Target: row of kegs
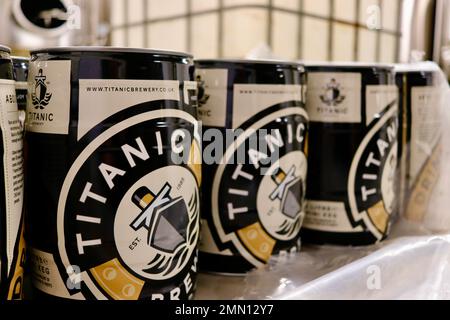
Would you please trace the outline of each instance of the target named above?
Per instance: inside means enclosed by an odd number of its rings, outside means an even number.
[[[435,65],[401,66],[394,74],[394,66],[374,64],[297,63],[284,61],[220,60],[197,60],[185,53],[137,49],[84,47],[42,49],[32,52],[30,60],[10,57],[8,48],[2,47],[0,55],[0,118],[2,145],[0,210],[1,288],[5,299],[22,298],[23,269],[31,274],[35,297],[81,299],[190,299],[195,291],[197,270],[223,274],[242,274],[298,252],[302,243],[353,245],[370,245],[386,238],[396,217],[403,211],[415,217],[425,210],[429,191],[437,174],[433,164],[439,156],[440,137],[436,77],[439,70]],[[429,149],[413,148],[410,140]]]

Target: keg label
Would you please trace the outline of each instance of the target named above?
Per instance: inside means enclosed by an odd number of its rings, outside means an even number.
[[[398,209],[396,196],[398,179],[397,178],[397,147],[398,109],[397,105],[398,95],[398,90],[395,86],[387,85],[367,86],[365,91],[366,105],[366,118],[364,122],[368,130],[353,157],[347,181],[347,197],[343,197],[341,201],[335,201],[325,198],[318,198],[308,199],[306,209],[305,228],[313,230],[335,233],[354,233],[370,231],[376,239],[380,239],[387,234],[390,224],[390,219],[393,213]],[[317,119],[321,122],[328,122],[329,118],[325,117],[324,119]],[[361,112],[361,107],[353,107],[356,111]],[[342,95],[341,91],[334,96]]]
[[[200,158],[196,120],[186,112],[173,109],[162,109],[137,114],[112,126],[92,140],[83,150],[73,164],[67,175],[62,188],[58,204],[57,220],[60,257],[65,269],[76,266],[80,269],[82,283],[81,290],[84,296],[93,296],[97,299],[186,299],[192,294],[196,267],[196,249],[199,233],[199,192],[200,176],[199,165],[191,160]],[[183,130],[157,125],[163,121],[171,123],[184,122]],[[176,164],[172,154],[183,154],[189,160],[184,164]],[[112,158],[102,156],[110,146],[118,146]],[[166,141],[170,141],[170,148],[166,148]]]
[[[430,204],[434,204],[433,199],[434,191],[439,184],[444,184],[440,176],[443,147],[441,142],[438,142],[434,150],[425,163],[414,182],[414,187],[408,199],[405,213],[407,218],[410,220],[418,222],[422,222],[425,216],[429,214]]]
[[[320,201],[308,200],[306,203],[306,214],[304,223],[304,227],[308,229],[329,232],[360,232],[364,230],[361,226],[353,227],[350,222],[346,211],[344,202]]]
[[[66,284],[61,276],[53,255],[34,248],[31,248],[28,259],[31,263],[32,269],[32,276],[33,286],[45,293],[52,295],[56,295],[63,298],[69,298],[79,300],[83,299],[81,293],[70,295],[67,284],[70,283],[70,279]]]
[[[1,213],[4,224],[2,232],[6,235],[2,235],[6,252],[6,269],[8,274],[16,274],[16,263],[18,259],[22,234],[20,228],[22,218],[23,196],[23,170],[22,129],[19,120],[14,81],[10,80],[0,80],[0,121],[3,151],[2,157],[3,169],[3,175],[4,205],[5,211]]]
[[[218,70],[197,70],[199,85],[199,104],[206,103],[200,110],[206,106],[211,99],[220,101],[219,107],[211,111],[220,110],[221,119],[217,123],[205,121],[208,126],[231,127],[236,129],[226,131],[233,134],[233,143],[228,144],[223,157],[216,162],[218,166],[212,182],[211,207],[204,216],[200,251],[225,256],[241,256],[255,267],[261,266],[267,262],[273,254],[286,250],[296,250],[298,246],[298,235],[304,216],[304,197],[307,165],[306,156],[306,145],[308,125],[308,118],[301,101],[304,101],[304,86],[297,85],[245,84],[234,84],[233,89],[233,97],[226,98],[231,89],[224,85],[215,87],[215,90],[209,91],[211,84],[215,84]],[[234,110],[227,110],[231,105]]]
[[[351,218],[356,224],[363,223],[366,229],[371,232],[376,239],[380,240],[388,234],[390,226],[391,218],[398,208],[397,200],[398,186],[397,162],[398,108],[395,100],[384,110],[387,110],[379,120],[372,126],[360,145],[354,157],[349,174],[348,185],[348,195]]]
[[[444,180],[439,176],[442,169],[443,150],[442,139],[442,117],[443,111],[442,94],[438,87],[425,86],[427,87],[411,87],[411,136],[410,145],[409,174],[407,178],[407,187],[409,190],[406,203],[406,209],[405,213],[407,218],[413,221],[422,222],[427,215],[431,205],[439,201],[433,197],[433,191],[437,189],[440,184],[445,184]]]
[[[69,126],[71,91],[70,75],[71,75],[71,61],[36,61],[30,63],[29,76],[29,81],[28,85],[29,89],[27,103],[27,111],[26,130],[32,132],[52,134],[68,134]]]
[[[378,119],[386,107],[388,105],[394,100],[398,100],[398,87],[394,85],[367,85],[366,88],[366,126],[369,126],[373,120]]]
[[[199,118],[205,126],[218,127],[226,127],[227,103],[227,92],[228,70],[224,69],[196,69],[196,79],[198,86],[198,102],[199,108],[198,110]]]
[[[165,100],[171,100],[180,101],[179,81],[172,80],[121,80],[117,79],[111,80],[83,79],[79,79],[79,88],[80,96],[79,100],[78,139],[82,138],[86,133],[96,125],[110,116],[119,112],[125,109],[130,105],[130,100],[134,105],[148,101]]]
[[[235,128],[239,128],[242,124],[255,115],[276,104],[288,101],[302,101],[302,94],[303,86],[299,85],[272,85],[250,84],[234,84],[234,91],[233,102],[234,110],[233,108],[232,127]]]
[[[307,103],[306,108],[311,121],[316,122],[345,123],[361,123],[361,109],[354,106],[361,106],[361,73],[333,73],[313,72],[308,74],[307,95]]]
[[[441,94],[439,89],[435,87],[413,87],[411,90],[411,141],[410,143],[411,157],[409,169],[409,188],[412,188],[415,183],[418,176],[435,149],[441,136],[442,117],[441,102]]]
[[[227,150],[214,178],[212,193],[212,223],[214,230],[209,229],[217,235],[221,243],[217,246],[224,251],[233,247],[247,260],[257,268],[267,262],[280,244],[291,243],[292,249],[297,246],[296,240],[304,217],[304,198],[306,183],[307,160],[304,151],[307,128],[307,115],[303,108],[295,107],[280,109],[275,105],[274,111],[252,122],[248,127]],[[251,139],[256,139],[255,134],[259,135],[260,149],[252,147]],[[247,154],[247,162],[234,161],[239,154]],[[273,162],[267,160],[275,154],[277,159]],[[214,246],[203,243],[203,247],[210,248]],[[264,140],[267,144],[267,148],[263,148]],[[208,234],[205,239],[213,239]]]

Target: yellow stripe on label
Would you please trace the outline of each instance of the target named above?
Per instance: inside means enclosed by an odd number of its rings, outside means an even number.
[[[148,204],[149,205],[154,198],[151,194],[147,194],[140,200],[141,204],[141,207],[145,208]]]
[[[280,172],[277,176],[277,182],[279,183],[283,182],[284,178],[285,180],[286,174],[284,172]]]
[[[305,156],[308,157],[309,147],[309,133],[306,133],[305,139],[305,143],[304,152]]]
[[[131,275],[120,263],[117,258],[116,258],[103,264],[90,269],[93,276],[101,287],[115,300],[137,300],[139,297],[145,282]]]
[[[18,256],[13,270],[11,271],[13,274],[8,292],[8,300],[23,300],[23,278],[25,258],[25,251],[24,228],[22,224],[19,236]]]
[[[406,212],[405,214],[407,219],[418,222],[422,222],[429,208],[432,194],[439,177],[439,164],[442,153],[442,145],[440,142],[426,163],[417,179],[409,198]]]
[[[389,222],[389,215],[386,211],[384,206],[383,201],[379,201],[379,202],[367,210],[368,211],[368,215],[375,227],[383,234],[385,234],[387,230]]]
[[[241,229],[237,231],[238,235],[250,252],[261,260],[266,262],[270,259],[273,249],[275,245],[276,241],[267,234],[263,229],[259,222]]]
[[[201,152],[197,142],[194,140],[192,143],[190,150],[188,163],[188,167],[192,170],[197,180],[198,186],[200,186],[202,177],[201,174]]]

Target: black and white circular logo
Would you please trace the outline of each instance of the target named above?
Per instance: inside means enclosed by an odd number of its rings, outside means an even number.
[[[199,158],[197,126],[195,119],[186,112],[168,109],[138,114],[114,125],[94,138],[82,151],[74,162],[65,179],[58,204],[58,227],[59,251],[64,268],[75,265],[80,269],[83,283],[81,290],[85,297],[93,297],[99,299],[169,299],[186,298],[192,293],[196,266],[196,248],[199,235],[199,191],[200,177],[199,166],[190,160]],[[172,156],[175,151],[189,160],[185,163],[175,163]],[[184,134],[176,134],[179,127],[184,130]]]
[[[302,223],[303,203],[305,192],[306,162],[306,157],[302,151],[292,151],[282,156],[280,160],[273,164],[262,178],[257,193],[257,210],[260,221],[266,231],[275,239],[285,241],[291,240],[297,236]]]
[[[372,234],[376,239],[380,240],[384,238],[389,231],[391,218],[398,208],[397,201],[397,195],[398,181],[397,174],[398,118],[397,114],[398,110],[395,103],[389,106],[384,114],[372,127],[362,142],[356,153],[351,167],[348,185],[349,195],[349,203],[352,217],[355,222],[363,222],[365,226]]]
[[[267,262],[273,254],[288,244],[296,243],[304,215],[304,201],[306,182],[307,160],[304,152],[307,135],[308,118],[303,108],[295,107],[280,109],[274,106],[274,111],[247,123],[247,127],[227,150],[215,176],[212,193],[212,214],[215,231],[223,244],[232,244],[242,256],[255,266],[259,266]],[[238,161],[241,154],[247,161]],[[257,145],[251,142],[258,140]]]
[[[195,248],[198,232],[197,224],[198,216],[198,200],[197,183],[194,176],[188,169],[178,166],[167,166],[149,173],[134,184],[123,197],[118,207],[115,219],[114,230],[115,239],[122,240],[116,244],[122,260],[126,262],[133,271],[145,278],[156,280],[169,279],[180,272],[186,265]],[[130,244],[137,240],[142,241],[131,250]],[[130,216],[134,218],[130,222]]]

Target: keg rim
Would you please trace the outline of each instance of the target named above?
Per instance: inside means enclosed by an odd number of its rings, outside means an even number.
[[[241,65],[252,65],[252,64],[256,65],[279,66],[289,66],[295,68],[303,68],[305,67],[303,63],[295,61],[284,60],[272,59],[195,59],[194,62],[200,64],[218,64]]]
[[[317,61],[302,61],[304,64],[306,69],[311,68],[327,68],[334,69],[332,68],[341,69],[346,69],[350,70],[355,69],[378,69],[393,70],[395,65],[387,63],[367,62],[339,62]]]
[[[18,61],[29,62],[30,60],[30,58],[29,57],[21,56],[11,56],[11,59],[14,61]]]
[[[395,68],[394,69],[396,73],[407,73],[428,72],[438,72],[441,70],[437,64],[433,62],[429,61],[425,62],[411,63],[398,64],[395,64]]]
[[[31,51],[31,55],[34,55],[48,53],[109,53],[127,53],[148,54],[158,56],[158,55],[165,56],[170,56],[184,58],[193,58],[193,54],[175,51],[158,49],[142,48],[123,47],[107,46],[64,46],[62,47],[52,47],[37,49]]]

